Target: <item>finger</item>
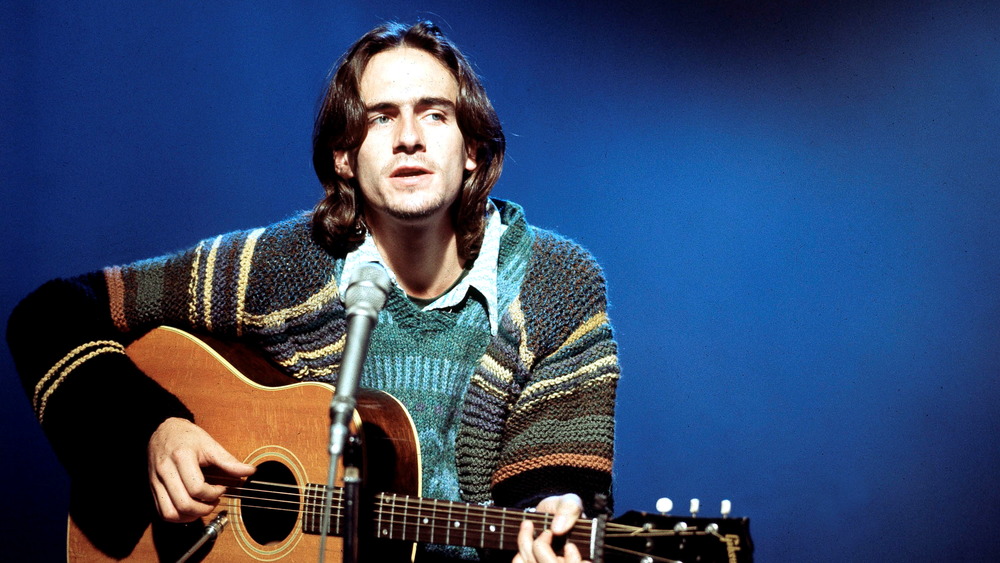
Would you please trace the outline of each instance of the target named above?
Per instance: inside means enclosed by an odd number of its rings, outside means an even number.
[[[565,563],[579,563],[583,560],[580,552],[576,545],[568,541],[563,550],[564,559]]]
[[[227,474],[234,477],[245,477],[254,473],[256,469],[254,465],[247,464],[240,461],[220,445],[216,442],[213,447],[207,448],[205,452],[205,460],[206,464],[214,466],[220,469]]]
[[[550,527],[554,534],[558,535],[562,535],[568,532],[580,517],[582,514],[582,502],[576,494],[569,493],[558,498],[558,503],[554,511],[554,516]]]
[[[552,548],[552,544],[553,534],[551,530],[544,530],[534,540],[532,544],[532,555],[537,563],[556,563],[558,559]]]
[[[206,503],[194,498],[189,495],[182,489],[172,488],[168,488],[169,501],[172,507],[165,511],[164,519],[171,522],[191,522],[196,520],[211,513],[215,507],[215,503]]]
[[[555,513],[559,505],[561,496],[551,496],[543,499],[536,507],[536,512],[549,513]]]
[[[192,497],[190,487],[198,491],[198,487],[188,484],[192,481],[203,481],[199,467],[192,457],[179,454],[172,464],[165,464],[157,467],[157,479],[162,485],[166,493],[166,498],[160,497],[164,504],[169,503],[171,507],[164,506],[162,512],[165,519],[174,522],[188,522],[210,513],[215,506]],[[199,491],[195,494],[205,494]],[[193,477],[192,472],[198,475]]]
[[[215,503],[225,490],[225,486],[212,485],[206,482],[202,467],[198,464],[193,456],[178,453],[175,457],[175,464],[179,478],[189,498],[205,503]]]
[[[166,521],[175,522],[179,521],[179,516],[175,508],[169,499],[169,496],[164,487],[155,474],[151,474],[150,483],[155,505],[160,516]]]
[[[520,526],[517,540],[518,546],[518,554],[515,558],[515,563],[534,563],[534,558],[532,554],[534,537],[534,528],[531,520],[523,520]]]

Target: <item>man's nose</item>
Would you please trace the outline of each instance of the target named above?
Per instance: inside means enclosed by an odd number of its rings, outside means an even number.
[[[424,150],[421,127],[415,116],[402,116],[397,122],[396,152],[401,152],[410,154]]]

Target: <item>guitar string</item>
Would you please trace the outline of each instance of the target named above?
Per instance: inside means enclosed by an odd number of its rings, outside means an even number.
[[[405,528],[428,519],[428,523],[414,531],[417,536],[428,535],[433,539],[440,530],[457,531],[452,527],[455,522],[465,526],[461,533],[469,534],[469,524],[473,530],[478,526],[500,526],[504,532],[514,535],[515,529],[519,530],[520,523],[526,519],[542,524],[544,529],[550,525],[551,515],[544,513],[536,513],[470,505],[457,505],[448,501],[438,501],[405,495],[399,496],[384,493],[379,495],[376,506],[382,508],[380,512],[384,519],[400,518],[398,524]],[[270,488],[240,487],[230,487],[225,496],[242,500],[243,507],[288,512],[303,512],[299,505],[302,492],[298,486],[282,483],[255,481],[253,485],[264,485]],[[635,536],[640,528],[607,522],[604,535],[615,537]],[[590,535],[588,530],[570,530],[568,538],[577,541],[589,541]],[[663,536],[676,535],[673,530],[649,530],[641,536]],[[334,491],[334,501],[339,504],[343,499],[342,490],[338,489]],[[257,496],[256,493],[284,496],[288,500]],[[335,512],[336,519],[342,518],[342,511],[338,507]],[[318,487],[314,490],[317,499],[322,491]],[[260,501],[268,504],[252,504],[245,501]],[[580,523],[591,524],[591,520],[581,519]],[[316,504],[313,508],[313,516],[320,507]]]
[[[382,493],[378,505],[384,507],[383,513],[392,516],[401,516],[418,519],[430,516],[441,520],[467,522],[477,524],[483,522],[485,517],[487,524],[514,522],[518,524],[525,519],[548,526],[551,522],[553,515],[548,513],[451,503],[450,501],[441,501],[405,496],[393,498],[390,493]],[[623,531],[637,528],[630,526],[621,526],[608,522],[606,527],[612,527]],[[577,521],[583,524],[591,524],[591,519],[582,518]]]
[[[424,511],[429,512],[431,517],[441,520],[481,523],[485,517],[488,524],[496,524],[498,520],[519,522],[525,519],[540,520],[547,526],[550,514],[464,504],[389,493],[380,493],[377,497],[377,506],[388,507],[394,510],[383,509],[382,514],[390,516],[403,516],[415,518],[424,518],[428,516]],[[302,491],[298,485],[293,484],[259,481],[254,481],[253,485],[265,485],[270,488],[258,488],[243,486],[229,487],[225,496],[245,500],[259,500],[275,504],[280,503],[295,506],[294,511],[299,511],[300,498]],[[665,536],[676,535],[677,531],[670,529],[646,529],[629,525],[607,522],[606,531],[618,534],[635,535],[637,531],[643,531],[643,536]],[[254,496],[250,494],[232,494],[232,492],[243,493],[266,493],[285,496],[288,500]],[[334,501],[340,503],[343,499],[342,489],[336,488],[333,495]],[[322,499],[322,487],[318,487],[313,490],[315,499]],[[462,518],[455,518],[456,513],[468,512]],[[273,508],[269,506],[258,505],[250,505],[255,508]],[[697,529],[688,528],[687,533],[699,532]],[[590,519],[580,519],[580,522],[589,523]],[[418,514],[410,514],[411,509],[415,510]],[[443,517],[446,512],[450,517]],[[287,492],[278,491],[284,488]]]
[[[548,527],[550,515],[497,508],[461,504],[405,495],[401,496],[383,493],[377,496],[377,504],[383,517],[392,520],[398,517],[400,526],[409,527],[427,518],[435,519],[433,524],[420,527],[414,532],[417,536],[426,535],[434,536],[441,530],[455,531],[451,526],[456,522],[467,525],[461,533],[469,534],[469,526],[501,526],[510,536],[523,520],[528,519]],[[241,487],[229,487],[225,496],[243,500],[243,507],[288,512],[303,512],[299,505],[302,492],[297,485],[254,480],[253,485],[261,485],[269,488]],[[674,529],[652,530],[611,522],[605,525],[605,537],[613,538],[630,537],[666,537],[678,535]],[[570,538],[588,541],[589,533],[585,530],[576,533],[571,530]],[[342,489],[338,488],[334,490],[334,501],[340,503],[343,499]],[[311,512],[307,507],[306,514],[314,516],[321,506],[314,503]],[[322,493],[322,486],[312,490],[317,501]],[[707,532],[689,528],[685,534],[703,534]],[[338,507],[334,517],[342,518],[342,511]],[[252,504],[246,501],[259,501],[268,504]],[[589,524],[591,520],[581,519],[582,523]],[[272,496],[254,496],[259,493]],[[285,499],[275,498],[282,495]]]
[[[632,531],[630,533],[608,534],[605,538],[640,537],[659,537],[674,536],[678,533],[673,530],[650,530],[635,526],[607,523],[611,527]],[[439,531],[445,529],[450,532],[456,532],[446,525],[431,524],[415,528],[412,538],[408,538],[405,532],[394,539],[411,539],[417,541],[425,540],[431,542],[440,541]],[[611,544],[605,543],[604,550],[639,557],[651,562],[670,563],[680,563],[675,560],[625,548]],[[501,539],[497,541],[497,534],[493,533],[488,537],[493,540],[493,545],[503,545],[503,540],[509,538],[511,545],[516,545],[516,539],[517,535],[513,529],[504,529],[499,535]],[[572,542],[585,545],[590,542],[591,535],[585,532],[577,533],[571,530],[566,539]],[[262,508],[292,512],[299,512],[299,509],[277,509],[270,507],[247,505],[243,503],[242,508]],[[490,546],[480,531],[481,540],[477,542],[473,541],[472,545]],[[343,513],[339,510],[334,510],[334,518],[340,518]],[[468,534],[463,537],[462,545],[469,545]],[[704,535],[704,532],[695,532],[695,535]],[[474,540],[477,534],[472,532],[471,536]],[[400,524],[404,528],[408,527],[405,522]]]
[[[453,517],[456,513],[467,512],[476,517],[468,521],[481,522],[484,516],[520,522],[526,518],[542,521],[547,525],[551,515],[544,513],[463,504],[450,501],[439,501],[406,495],[394,495],[390,493],[380,493],[377,497],[377,505],[385,507],[402,507],[407,514],[412,507],[423,515],[421,511],[429,511],[433,516],[449,512]],[[253,485],[265,485],[270,488],[238,487],[228,487],[226,497],[259,500],[275,503],[283,503],[298,506],[302,490],[298,485],[259,481],[254,481]],[[642,528],[608,522],[606,529],[616,529],[622,533]],[[231,493],[267,493],[285,496],[290,500],[278,500],[271,498]],[[343,500],[342,489],[336,488],[332,497],[337,503]],[[320,487],[314,490],[316,498],[323,497],[323,492]],[[384,514],[399,515],[398,511],[385,511]],[[581,522],[590,522],[590,519],[580,519]],[[287,492],[281,492],[276,489],[286,489]]]
[[[403,528],[397,539],[434,542],[441,541],[441,535],[462,534],[462,543],[468,546],[470,537],[473,545],[502,545],[505,540],[515,545],[521,522],[527,518],[547,529],[552,517],[548,514],[462,504],[384,493],[376,496],[383,522],[388,519],[389,526]],[[315,518],[320,507],[318,503],[304,510],[299,506],[303,491],[296,485],[257,481],[253,485],[269,487],[230,487],[224,496],[241,500],[241,508],[277,511],[301,514]],[[671,529],[652,530],[635,526],[606,522],[605,539],[615,539],[629,537],[675,537],[679,532]],[[649,557],[651,562],[676,563],[674,560],[628,549],[605,542],[604,550],[641,557]],[[591,540],[590,531],[573,528],[567,535],[566,540],[586,546]],[[333,491],[334,506],[332,529],[343,516],[340,504],[343,500],[343,491],[338,488]],[[310,500],[321,500],[322,487],[305,490],[307,507]],[[705,535],[704,531],[688,529],[686,534]],[[500,527],[499,535],[494,528],[486,535],[485,526]],[[591,524],[590,520],[580,519],[580,523]],[[271,497],[255,496],[268,493]],[[456,523],[460,524],[459,528],[451,527]],[[253,504],[258,501],[268,504]]]
[[[624,530],[631,529],[632,533],[624,534],[615,534],[605,537],[623,537],[672,536],[677,534],[674,530],[646,530],[640,527],[607,523],[611,527],[618,528]],[[426,537],[429,542],[439,541],[439,530],[446,529],[453,531],[446,525],[430,524],[432,525],[415,528],[412,540],[419,540]],[[674,560],[605,543],[604,550],[642,557],[649,557],[649,561],[667,563],[678,563]],[[590,535],[586,533],[575,533],[571,531],[566,540],[586,545],[590,540]],[[500,533],[501,538],[510,538],[511,545],[516,545],[516,534],[511,530],[505,530]],[[278,509],[271,507],[248,505],[244,503],[241,508],[261,508],[291,512],[299,512],[299,509]],[[339,510],[334,510],[334,516],[339,519],[343,513]],[[405,533],[396,539],[408,539]],[[490,538],[495,540],[497,534],[491,534]],[[485,538],[478,543],[486,545]],[[472,535],[473,540],[477,535],[474,531]],[[468,545],[468,541],[463,541],[464,545]],[[502,541],[494,543],[502,545]],[[401,526],[406,526],[404,522]]]
[[[473,546],[478,543],[488,545],[486,539],[494,540],[494,543],[501,543],[495,539],[501,537],[508,539],[512,545],[516,545],[516,538],[519,532],[520,519],[515,524],[502,529],[499,533],[495,532],[484,534],[482,530],[475,531],[475,528],[458,531],[447,524],[438,521],[427,525],[413,526],[416,522],[410,523],[396,522],[403,530],[395,539],[406,539],[419,540],[424,538],[433,543],[439,541],[445,532],[457,534],[464,532],[467,539],[481,538],[479,542],[472,541]],[[591,537],[589,533],[572,530],[566,538],[574,543],[587,544]],[[257,508],[290,513],[301,513],[296,509],[289,509],[243,504],[242,509]],[[331,525],[331,529],[336,527],[336,520],[343,516],[342,511],[335,511],[331,517],[335,519]],[[470,521],[466,523],[481,524],[481,521]],[[465,541],[467,546],[471,542]]]
[[[393,520],[390,524],[402,526],[405,531],[396,539],[408,539],[405,529],[412,528],[412,540],[440,541],[442,532],[451,532],[457,535],[459,531],[451,528],[450,523],[457,521],[462,523],[495,526],[497,518],[487,517],[499,515],[501,529],[498,542],[495,531],[488,535],[495,545],[503,545],[503,540],[508,539],[515,546],[521,520],[529,519],[548,526],[551,515],[468,505],[470,512],[479,512],[480,518],[455,518],[442,516],[446,512],[462,511],[467,506],[442,508],[441,504],[449,505],[448,501],[437,502],[417,497],[391,497],[387,494],[380,494],[375,506],[392,508],[392,510],[383,510],[382,515],[391,517],[402,516],[402,521]],[[652,530],[636,526],[607,522],[605,538],[644,537],[664,537],[678,535],[673,529]],[[229,498],[242,499],[241,508],[255,508],[298,513],[309,512],[299,509],[299,491],[297,487],[274,483],[268,485],[294,489],[294,493],[280,493],[295,496],[295,501],[278,501],[287,504],[292,504],[295,508],[279,508],[272,506],[249,504],[245,501],[272,500],[248,495],[224,494]],[[675,560],[606,543],[603,550],[638,557],[656,563],[679,563]],[[570,542],[587,545],[591,538],[589,532],[572,529],[566,538]],[[430,516],[422,513],[410,514],[409,509],[411,504],[430,506]],[[472,541],[473,545],[488,545],[482,529],[477,533],[472,529],[471,538],[481,537],[480,542]],[[246,487],[238,487],[230,489],[255,493],[275,491]],[[470,530],[465,528],[462,544],[469,545]],[[332,518],[340,519],[343,515],[341,508],[334,508]],[[415,528],[409,523],[410,518],[417,525],[422,519],[431,522]],[[339,502],[343,496],[339,491],[334,491],[334,498]],[[315,499],[320,499],[320,489],[315,489]],[[405,510],[399,512],[400,500],[405,504]],[[689,534],[704,535],[696,530],[688,530]],[[590,523],[582,518],[579,522]]]
[[[375,505],[383,507],[382,514],[388,517],[400,516],[411,517],[416,520],[430,516],[438,520],[457,521],[464,523],[481,523],[485,520],[487,524],[495,525],[499,522],[513,521],[519,523],[525,519],[537,520],[547,526],[551,518],[550,514],[515,511],[506,511],[502,509],[482,507],[469,505],[466,511],[464,505],[456,505],[447,501],[436,501],[404,496],[394,502],[385,500],[389,495],[383,494]],[[228,490],[240,493],[270,493],[286,496],[287,500],[244,494],[228,493],[224,496],[246,500],[263,501],[272,504],[283,504],[296,507],[285,509],[270,506],[250,505],[255,508],[273,508],[277,510],[287,510],[298,511],[300,490],[294,486],[276,483],[254,482],[275,487],[287,488],[291,492],[278,492],[271,489],[244,487],[232,487]],[[339,491],[334,491],[334,501],[341,501],[343,496]],[[456,518],[456,513],[467,512],[462,518]],[[402,503],[406,504],[402,512],[397,508]],[[408,514],[412,507],[416,514]],[[383,508],[388,507],[393,510]]]
[[[491,513],[481,513],[476,518],[471,514],[456,518],[453,512],[446,516],[441,513],[449,512],[439,507],[429,516],[419,512],[415,514],[396,508],[381,513],[390,517],[400,517],[402,520],[390,520],[389,525],[394,523],[406,528],[411,526],[410,522],[420,525],[424,519],[431,523],[416,527],[414,533],[417,538],[428,536],[432,542],[442,530],[457,534],[465,534],[473,538],[484,535],[486,526],[494,527],[499,526],[501,531],[492,530],[488,537],[494,538],[498,535],[504,538],[510,538],[511,543],[515,545],[521,522],[531,520],[537,524],[543,524],[543,529],[547,529],[551,518],[551,514],[525,512],[516,510],[508,512],[496,509]],[[575,528],[567,535],[567,539],[580,543],[587,543],[591,537],[589,532]],[[385,506],[398,507],[396,503],[380,503]],[[465,526],[454,529],[455,522]],[[590,524],[590,520],[582,520],[580,522]],[[499,517],[495,516],[496,512],[502,513]],[[463,511],[462,507],[455,510]]]
[[[548,526],[551,515],[544,513],[536,513],[502,509],[493,507],[468,506],[468,514],[455,515],[465,511],[465,505],[456,505],[447,501],[436,501],[414,497],[404,496],[389,500],[389,494],[383,493],[376,505],[384,508],[380,513],[388,517],[400,516],[418,521],[429,517],[435,520],[476,524],[481,523],[492,525],[514,522],[519,523],[527,518]],[[275,483],[255,482],[273,487],[287,488],[292,492],[278,493],[290,499],[286,500],[255,496],[251,494],[226,494],[227,497],[244,500],[263,501],[272,504],[285,504],[295,508],[281,508],[263,505],[244,505],[252,508],[271,509],[298,512],[301,492],[297,486]],[[616,524],[609,521],[605,529],[620,533],[631,533],[642,528]],[[236,487],[228,490],[243,493],[277,493],[271,489],[259,489],[248,487]],[[334,500],[339,503],[343,498],[342,492],[334,491]],[[660,531],[667,536],[674,531]],[[584,523],[591,523],[586,519],[580,519]],[[321,491],[317,490],[317,499]]]
[[[459,532],[444,524],[433,524],[414,527],[405,525],[397,522],[400,526],[409,529],[411,533],[407,534],[405,529],[401,534],[391,539],[395,539],[421,542],[438,543],[442,540],[442,535],[445,531],[453,533],[457,536]],[[499,533],[494,532],[484,535],[481,531],[479,532],[465,530],[466,534],[461,545],[479,545],[485,547],[493,545],[503,545],[505,539],[513,547],[516,543],[519,527],[510,526]],[[571,531],[565,538],[574,543],[585,545],[590,542],[590,534]],[[260,508],[295,513],[300,511],[288,509],[276,509],[272,507],[256,507],[251,505],[242,508]],[[341,512],[337,511],[333,513],[333,517],[338,519],[343,516]],[[336,529],[337,525],[335,521],[331,526],[331,530]],[[448,541],[452,545],[459,545],[458,541]],[[480,541],[475,541],[478,535]]]
[[[402,527],[409,527],[426,519],[429,523],[422,526],[415,533],[435,537],[440,530],[456,531],[452,526],[456,522],[465,525],[464,533],[469,534],[468,525],[479,526],[499,526],[510,535],[515,535],[522,521],[526,519],[542,524],[547,529],[551,519],[551,514],[527,512],[469,505],[467,514],[455,514],[465,512],[466,505],[456,505],[446,501],[437,501],[406,496],[387,501],[389,494],[382,494],[375,506],[382,507],[383,519],[390,519]],[[267,485],[273,488],[231,487],[225,497],[243,500],[241,507],[297,513],[302,512],[299,499],[301,492],[297,486],[280,483],[254,482],[254,484]],[[591,535],[586,531],[576,530],[570,532],[569,539],[587,541]],[[266,493],[284,495],[288,500],[270,498],[241,493]],[[338,503],[344,498],[341,491],[334,491],[334,501]],[[336,507],[335,518],[342,518],[342,510]],[[261,501],[269,504],[253,504],[245,501]],[[580,523],[591,524],[590,520],[580,519]],[[289,490],[289,492],[276,491],[277,487]],[[313,513],[321,507],[314,505]],[[401,502],[407,506],[400,510]],[[317,499],[320,492],[317,488]],[[395,521],[396,516],[401,520]]]

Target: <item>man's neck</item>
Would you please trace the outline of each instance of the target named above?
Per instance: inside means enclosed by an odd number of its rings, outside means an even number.
[[[419,298],[433,298],[447,291],[461,275],[464,265],[458,254],[457,237],[449,219],[433,225],[407,225],[392,221],[370,226],[375,244],[382,258],[395,274],[399,285],[408,296]]]

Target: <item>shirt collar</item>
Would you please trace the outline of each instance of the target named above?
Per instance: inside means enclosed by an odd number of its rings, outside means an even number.
[[[478,291],[485,300],[492,334],[497,335],[499,319],[497,288],[498,265],[500,240],[507,228],[502,222],[499,211],[490,199],[487,203],[488,218],[481,250],[469,273],[456,286],[422,309],[424,311],[449,308],[458,305],[472,289]],[[363,242],[357,249],[347,254],[338,286],[342,296],[346,290],[346,286],[354,272],[361,265],[371,262],[384,266],[393,284],[398,285],[396,275],[381,257],[370,233],[368,233]]]

